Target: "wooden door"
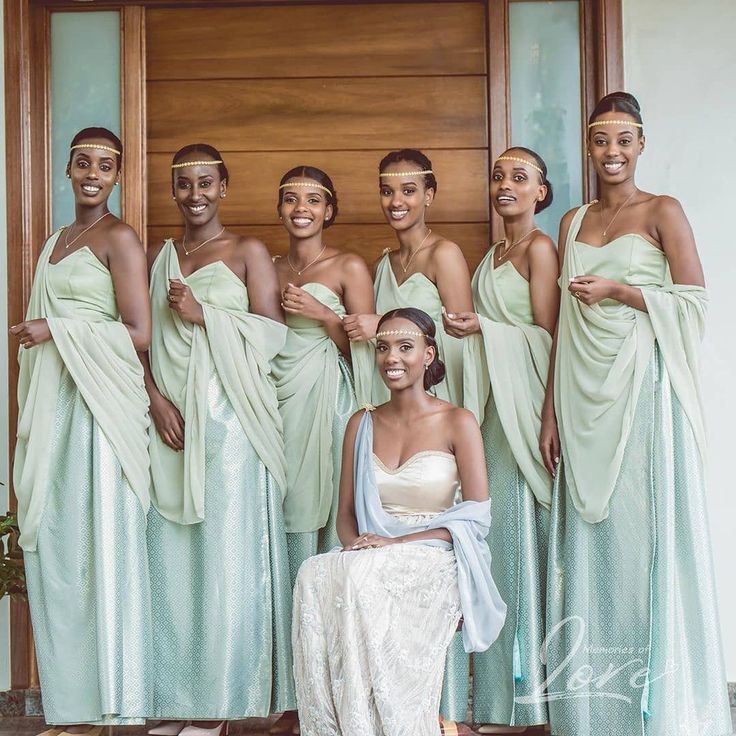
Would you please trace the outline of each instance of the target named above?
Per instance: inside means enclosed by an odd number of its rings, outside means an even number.
[[[289,168],[304,164],[320,167],[332,177],[339,197],[339,217],[324,237],[330,244],[358,252],[370,262],[387,246],[397,247],[393,232],[385,222],[378,203],[378,163],[386,152],[403,147],[419,148],[431,158],[438,181],[438,192],[429,217],[432,228],[460,244],[473,266],[487,247],[489,236],[487,75],[485,6],[479,2],[415,4],[328,5],[148,10],[146,21],[146,67],[148,190],[148,242],[181,233],[181,220],[171,196],[170,163],[175,150],[194,141],[210,143],[220,150],[231,173],[229,196],[223,204],[223,220],[236,231],[262,238],[273,253],[283,253],[288,246],[287,234],[278,221],[276,209],[278,181]]]

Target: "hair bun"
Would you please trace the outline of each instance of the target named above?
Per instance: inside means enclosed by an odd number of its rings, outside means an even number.
[[[627,92],[623,91],[616,91],[606,95],[603,99],[618,99],[624,101],[636,109],[637,112],[641,113],[641,108],[639,103],[635,96]]]

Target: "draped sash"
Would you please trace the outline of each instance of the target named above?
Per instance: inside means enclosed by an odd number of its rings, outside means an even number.
[[[427,313],[435,323],[439,356],[445,364],[446,372],[445,379],[432,389],[437,397],[459,406],[463,404],[463,378],[462,373],[463,341],[446,334],[442,320],[442,303],[437,287],[427,276],[420,272],[412,273],[401,285],[397,282],[391,266],[389,254],[390,249],[386,249],[377,266],[374,283],[377,314],[384,314],[393,309],[407,307],[419,308]],[[350,343],[358,402],[378,405],[387,401],[390,393],[376,369],[375,358],[375,340]]]
[[[544,465],[539,448],[539,437],[552,338],[542,327],[523,322],[509,305],[498,278],[498,269],[493,266],[494,246],[478,266],[472,281],[474,302],[482,333],[464,339],[464,405],[474,413],[479,423],[483,422],[486,405],[491,391],[502,427],[516,462],[539,503],[548,509],[551,504],[552,480]]]
[[[127,480],[144,511],[148,511],[150,482],[148,452],[148,399],[144,386],[142,369],[128,331],[109,307],[114,304],[112,280],[109,272],[86,247],[63,258],[87,258],[88,263],[78,268],[84,268],[91,294],[80,298],[60,297],[51,278],[49,259],[61,230],[48,238],[39,258],[26,319],[46,319],[53,339],[37,347],[19,350],[20,372],[18,386],[19,415],[13,477],[21,531],[20,544],[25,551],[35,551],[50,473],[49,461],[57,398],[63,369],[67,369],[98,426],[109,442]],[[53,268],[68,268],[67,263],[58,262]]]
[[[207,390],[212,371],[216,372],[247,438],[283,493],[286,487],[285,461],[281,422],[274,384],[270,375],[270,360],[282,347],[287,327],[268,318],[248,312],[247,288],[221,261],[211,263],[184,278],[173,241],[168,240],[151,268],[151,296],[153,323],[150,363],[153,377],[159,390],[181,412],[185,425],[184,452],[180,453],[168,448],[153,427],[151,431],[151,469],[153,478],[152,499],[155,507],[166,519],[183,524],[199,523],[204,519],[204,493],[207,404]],[[169,279],[178,279],[188,285],[203,310],[205,327],[182,320],[167,304]]]
[[[281,414],[283,419],[287,468],[287,489],[284,501],[284,517],[287,531],[291,533],[315,531],[325,526],[328,520],[333,500],[334,469],[333,464],[333,423],[338,399],[340,372],[339,366],[340,352],[322,325],[312,320],[289,316],[289,331],[283,349],[273,358],[272,367]],[[341,316],[346,312],[336,294],[322,284],[311,282],[300,287]]]
[[[387,537],[395,537],[418,532],[443,528],[449,530],[453,541],[451,545],[443,540],[423,540],[415,543],[455,550],[460,601],[463,618],[463,639],[466,652],[485,651],[497,639],[505,620],[506,605],[501,598],[491,574],[491,556],[486,540],[490,527],[490,501],[464,501],[421,523],[407,524],[387,513],[382,507],[373,464],[373,424],[370,412],[366,411],[362,417],[356,437],[354,469],[354,490],[355,510],[360,534],[368,532]]]
[[[633,257],[627,282],[640,287],[649,312],[608,300],[590,307],[578,301],[565,288],[562,293],[555,374],[555,403],[568,484],[575,507],[587,522],[596,523],[607,517],[609,501],[618,478],[644,375],[653,355],[656,340],[668,370],[673,387],[692,426],[701,455],[705,455],[705,436],[698,382],[698,348],[703,336],[707,298],[702,286],[636,283],[636,263]],[[561,277],[563,288],[573,276],[586,274],[576,238],[589,205],[585,205],[575,214],[568,235]],[[641,243],[640,248],[654,247]]]

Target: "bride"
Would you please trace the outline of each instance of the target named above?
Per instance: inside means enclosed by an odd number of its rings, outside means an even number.
[[[441,733],[437,716],[447,647],[462,617],[466,651],[484,651],[495,640],[503,624],[506,608],[491,578],[487,536],[491,519],[481,434],[472,413],[429,395],[426,391],[444,378],[444,366],[437,353],[434,321],[420,309],[404,308],[387,312],[378,323],[376,352],[378,369],[392,396],[386,404],[353,415],[345,433],[337,528],[343,548],[307,559],[302,565],[295,585],[293,626],[294,666],[302,735],[309,736],[428,736]]]

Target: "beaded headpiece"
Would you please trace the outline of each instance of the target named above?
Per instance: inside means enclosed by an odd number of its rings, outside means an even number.
[[[410,330],[400,330],[384,330],[376,333],[376,337],[379,337],[391,335],[399,335],[421,337],[427,337],[423,332]]]
[[[497,161],[506,160],[515,162],[522,163],[533,168],[538,171],[544,179],[545,175],[541,167],[534,163],[525,159],[519,157],[503,155],[498,157]]]
[[[84,143],[82,144],[77,144],[70,147],[70,150],[81,149],[98,149],[108,151],[113,153],[119,156],[121,152],[114,148],[109,146],[98,144]]]
[[[279,189],[282,189],[292,187],[305,187],[318,188],[323,190],[331,196],[334,196],[330,189],[318,183],[314,182],[288,182],[279,186]]]
[[[614,120],[600,119],[590,123],[588,126],[588,130],[593,127],[611,124],[630,125],[634,127],[642,128],[644,124],[626,120]]]
[[[406,177],[423,175],[434,174],[433,170],[429,169],[429,170],[412,171],[402,172],[380,172],[378,177],[397,177],[406,176]]]
[[[175,163],[171,165],[171,169],[175,169],[194,166],[203,165],[213,165],[222,164],[224,161],[217,159],[219,160],[207,160],[187,161],[183,162]]]

